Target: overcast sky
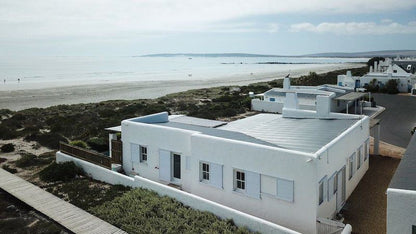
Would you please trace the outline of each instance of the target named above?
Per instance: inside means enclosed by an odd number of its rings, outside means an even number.
[[[400,49],[416,49],[416,0],[245,0],[0,0],[0,55],[57,55],[62,56],[117,55],[137,55],[153,53],[213,53],[234,52],[291,55],[324,52],[347,52]]]

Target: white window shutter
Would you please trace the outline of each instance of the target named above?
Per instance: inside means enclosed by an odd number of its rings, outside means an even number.
[[[186,156],[186,170],[191,170],[191,157],[190,156]]]
[[[169,151],[163,150],[159,150],[159,179],[165,181],[170,182],[171,180],[171,155]]]
[[[212,163],[210,163],[210,184],[214,186],[219,188],[223,188],[223,165]]]
[[[139,149],[139,145],[131,143],[131,161],[134,162],[139,162],[139,155],[140,151]]]
[[[277,180],[277,197],[284,200],[292,202],[294,201],[294,182],[290,180],[287,180],[279,178]]]
[[[260,198],[260,174],[258,173],[247,171],[245,171],[246,175],[246,191],[248,196],[255,198]]]
[[[336,174],[332,175],[328,181],[328,200],[329,202],[332,198],[334,189],[334,181],[335,175]]]

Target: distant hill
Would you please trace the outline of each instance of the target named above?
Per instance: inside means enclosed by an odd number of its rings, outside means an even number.
[[[140,57],[283,57],[283,56],[275,55],[254,54],[244,53],[163,53],[161,54],[150,54],[139,56]],[[286,56],[284,56],[284,57],[288,57]]]
[[[416,50],[384,50],[382,51],[355,52],[347,53],[349,52],[334,52],[322,53],[299,55],[295,56],[285,55],[256,54],[244,53],[170,53],[150,54],[139,56],[133,56],[136,57],[337,57],[348,58],[367,57],[369,58],[378,56],[381,57],[394,57],[398,56],[412,57],[416,57]]]
[[[351,58],[358,57],[395,57],[399,55],[399,56],[412,57],[416,57],[416,50],[385,50],[383,51],[375,51],[361,52],[345,53],[341,52],[323,53],[311,54],[305,55],[303,56],[314,57],[347,57]]]

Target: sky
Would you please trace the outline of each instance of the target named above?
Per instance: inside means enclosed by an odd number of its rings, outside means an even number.
[[[35,0],[0,0],[0,56],[114,56],[126,56],[159,53],[247,53],[289,55],[299,55],[324,52],[353,52],[383,50],[416,50],[416,0],[250,0]]]

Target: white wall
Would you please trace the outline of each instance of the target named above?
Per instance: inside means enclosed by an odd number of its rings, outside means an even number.
[[[412,225],[416,225],[416,192],[408,190],[392,189],[390,187],[387,191],[387,234],[406,233],[412,233]]]
[[[320,159],[318,162],[318,173],[317,177],[318,179],[315,183],[315,190],[318,195],[319,193],[318,189],[319,185],[319,181],[326,176],[328,180],[336,171],[338,171],[346,165],[346,200],[349,197],[369,167],[369,161],[368,156],[366,161],[364,161],[364,154],[362,154],[362,164],[358,171],[356,169],[356,163],[354,164],[355,170],[353,177],[349,181],[349,164],[347,159],[363,145],[362,152],[364,148],[364,144],[369,137],[369,118],[365,117],[364,119],[357,122],[351,130],[339,136],[339,140],[329,144],[327,149],[320,153]],[[336,210],[336,197],[335,194],[329,202],[327,198],[320,206],[317,199],[315,202],[318,213],[317,212],[318,217],[331,218]]]
[[[257,111],[267,112],[274,113],[282,113],[283,103],[274,102],[263,100],[265,101],[258,99],[252,99],[251,104],[251,109]]]
[[[141,176],[152,180],[159,181],[159,150],[161,149],[171,151],[179,154],[182,156],[181,161],[181,166],[182,170],[181,173],[183,182],[185,183],[187,178],[186,173],[188,173],[184,170],[186,161],[184,156],[188,156],[191,154],[190,143],[190,136],[195,132],[171,128],[162,127],[155,125],[123,121],[122,126],[123,156],[123,168],[127,175],[134,172]],[[132,142],[147,147],[147,163],[142,163],[138,162],[134,164],[131,160],[131,149],[130,145]]]
[[[127,186],[144,188],[152,190],[162,196],[168,196],[176,199],[184,204],[196,209],[210,212],[224,219],[232,219],[239,226],[247,226],[250,230],[265,233],[278,233],[276,234],[285,233],[297,233],[297,232],[267,221],[241,212],[208,200],[202,198],[164,185],[144,178],[139,176],[129,177],[93,164],[70,156],[57,151],[56,160],[59,164],[59,162],[73,161],[76,165],[80,167],[94,179],[113,184],[121,184]]]
[[[302,155],[269,147],[263,147],[252,144],[217,138],[204,135],[197,134],[192,136],[191,140],[192,148],[192,162],[191,179],[190,184],[184,185],[185,190],[202,197],[216,201],[222,204],[293,229],[303,233],[314,233],[316,228],[316,207],[314,204],[316,194],[310,192],[314,190],[315,173],[315,167],[313,162],[306,162],[309,158]],[[265,175],[294,181],[294,202],[285,201],[269,195],[262,194],[260,199],[253,198],[233,190],[233,169],[241,169]],[[224,165],[223,172],[223,189],[219,189],[199,182],[199,169],[198,165],[201,160]]]

